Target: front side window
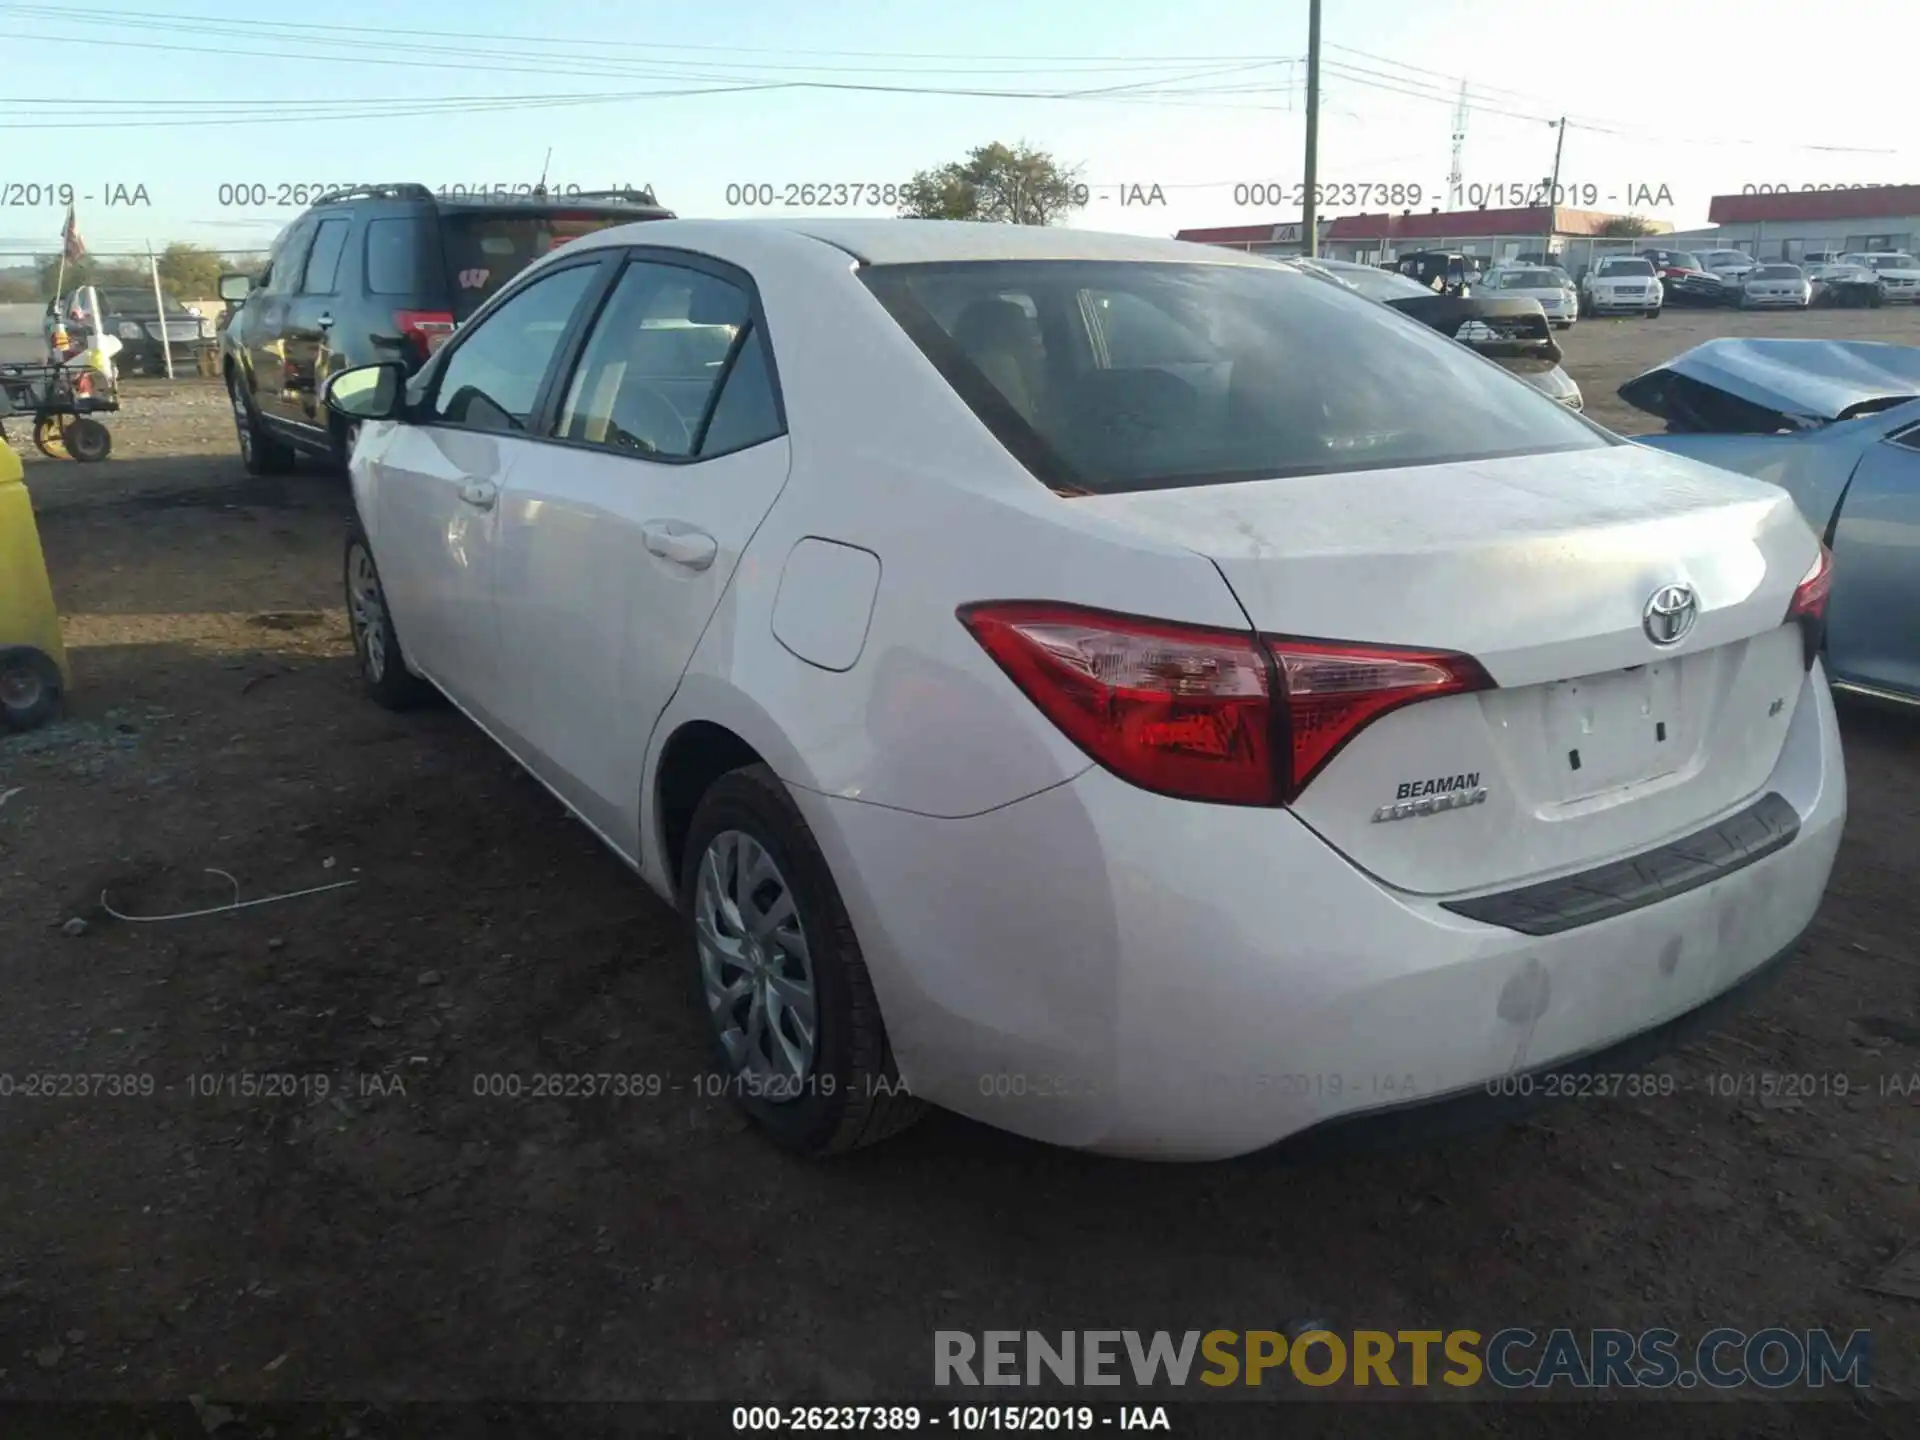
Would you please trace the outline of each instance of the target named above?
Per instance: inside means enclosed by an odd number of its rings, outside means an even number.
[[[529,423],[544,377],[576,310],[598,270],[598,265],[574,265],[540,277],[507,299],[460,339],[436,381],[430,413],[432,420],[461,427],[508,433],[523,433]]]
[[[1288,267],[1081,261],[871,265],[860,276],[967,405],[1041,480],[1065,492],[1112,492],[1417,465],[1605,446],[1614,442],[1529,385],[1426,326],[1350,291]],[[1089,294],[1146,307],[1180,333],[1183,360],[1130,364],[1097,344],[1081,307]],[[1010,288],[1032,296],[1050,345],[1039,348],[1012,324],[984,319]],[[995,373],[1020,377],[1027,405],[1013,404]]]
[[[273,294],[289,294],[297,290],[311,245],[315,226],[312,220],[299,221],[277,242],[271,255],[269,269],[262,289]]]
[[[752,341],[750,297],[740,287],[703,271],[642,260],[628,265],[614,288],[582,354],[555,425],[556,437],[645,457],[684,458],[713,451],[700,448],[710,408],[739,351]]]

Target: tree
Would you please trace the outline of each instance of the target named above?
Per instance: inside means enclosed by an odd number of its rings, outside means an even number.
[[[210,298],[218,295],[218,284],[221,273],[228,268],[219,253],[206,247],[186,242],[176,242],[168,245],[158,258],[157,265],[163,288],[177,298],[192,300]]]
[[[127,288],[152,284],[148,268],[144,262],[118,259],[102,259],[90,256],[66,264],[63,275],[60,257],[56,254],[41,259],[38,266],[40,296],[52,297],[57,285],[64,285],[67,294],[79,286],[90,284],[102,287]]]
[[[1656,233],[1652,224],[1645,217],[1630,214],[1607,219],[1599,229],[1598,234],[1607,237],[1638,237],[1651,235]]]
[[[964,162],[952,162],[914,175],[898,213],[903,218],[949,219],[1047,226],[1088,203],[1088,187],[1079,180],[1079,167],[1068,168],[1023,142],[1013,148],[997,142],[973,149]]]

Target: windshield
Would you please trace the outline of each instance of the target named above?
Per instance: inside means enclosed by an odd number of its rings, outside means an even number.
[[[1607,277],[1630,276],[1651,276],[1654,272],[1653,265],[1648,260],[1632,258],[1602,260],[1596,273]]]
[[[1796,280],[1804,278],[1800,269],[1796,265],[1765,265],[1757,267],[1748,278],[1755,280]]]
[[[1867,258],[1867,263],[1876,270],[1899,269],[1920,269],[1920,261],[1909,255],[1902,253],[1874,255]]]
[[[465,320],[523,269],[556,247],[578,237],[634,220],[632,213],[557,212],[515,212],[484,211],[444,213],[440,229],[455,321]]]
[[[156,311],[153,293],[149,290],[119,289],[100,289],[100,304],[109,315],[125,313],[154,315]],[[164,313],[183,315],[188,313],[185,306],[173,296],[163,294]]]
[[[1025,261],[879,266],[861,270],[861,278],[967,405],[1040,480],[1064,492],[1112,492],[1598,448],[1613,441],[1522,381],[1413,319],[1293,268],[1223,264]]]
[[[1566,279],[1559,272],[1543,269],[1532,269],[1500,272],[1495,276],[1496,288],[1503,289],[1526,290],[1563,288]]]

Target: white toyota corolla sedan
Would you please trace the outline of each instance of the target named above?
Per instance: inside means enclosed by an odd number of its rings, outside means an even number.
[[[790,1148],[834,1152],[891,1133],[930,1102],[1048,1142],[1150,1158],[1224,1158],[1317,1128],[1442,1116],[1637,1055],[1792,952],[1826,888],[1846,810],[1840,743],[1818,656],[1829,561],[1784,491],[1619,440],[1430,328],[1275,261],[1170,241],[974,223],[656,220],[574,240],[504,287],[415,377],[382,365],[335,375],[329,401],[361,422],[345,580],[365,685],[388,705],[443,691],[685,914],[719,1064],[754,1118]]]

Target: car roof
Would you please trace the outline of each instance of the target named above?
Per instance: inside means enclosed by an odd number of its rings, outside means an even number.
[[[1162,238],[1053,227],[972,222],[895,219],[792,218],[680,219],[637,222],[595,232],[568,247],[645,244],[697,250],[752,235],[762,247],[787,243],[799,248],[822,242],[874,265],[1009,260],[1082,260],[1193,263],[1272,267],[1274,260],[1245,252]]]

